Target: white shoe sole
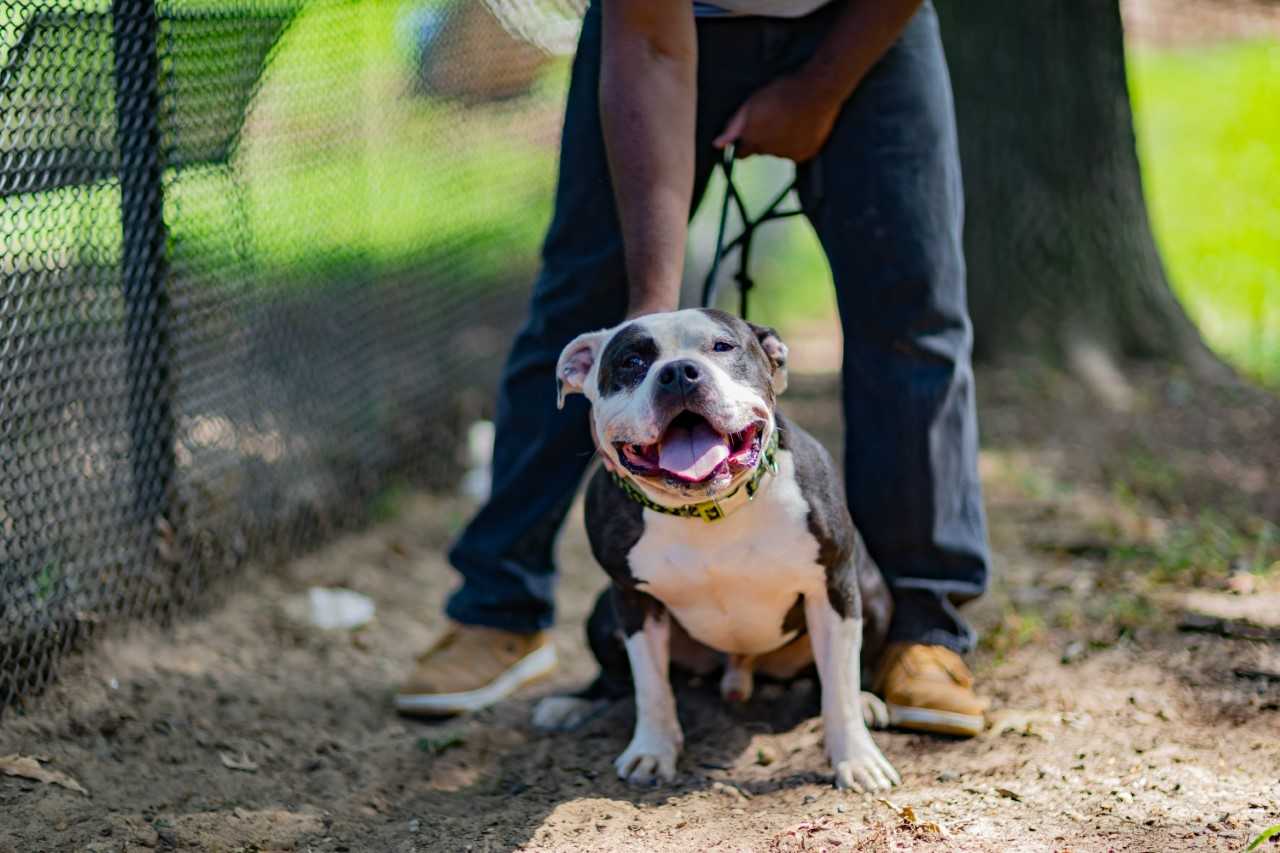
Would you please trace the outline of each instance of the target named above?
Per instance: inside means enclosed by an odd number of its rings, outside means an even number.
[[[931,709],[895,705],[891,703],[887,705],[890,726],[963,736],[976,736],[983,731],[985,724],[984,717]]]
[[[554,646],[549,642],[529,654],[501,674],[489,684],[471,691],[439,694],[397,694],[393,702],[398,711],[411,714],[454,714],[480,710],[504,699],[525,684],[551,671],[557,662]]]

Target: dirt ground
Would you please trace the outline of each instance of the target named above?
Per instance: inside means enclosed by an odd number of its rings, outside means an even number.
[[[886,799],[834,791],[823,759],[815,682],[766,686],[746,706],[724,706],[711,685],[686,688],[678,698],[687,741],[677,785],[635,790],[613,777],[611,761],[627,743],[634,712],[625,701],[572,735],[543,735],[527,724],[534,697],[583,683],[593,672],[580,627],[604,575],[591,563],[576,510],[562,539],[561,622],[555,636],[563,664],[554,679],[488,712],[433,724],[401,719],[389,709],[392,686],[441,624],[440,603],[454,582],[440,551],[469,512],[464,500],[405,496],[394,519],[296,562],[242,578],[219,609],[166,632],[142,628],[70,660],[57,684],[0,724],[0,755],[27,754],[80,782],[87,793],[0,775],[0,851],[547,851],[1241,850],[1261,829],[1280,822],[1280,643],[1178,631],[1179,614],[1188,606],[1264,626],[1280,616],[1280,489],[1280,402],[1250,389],[1204,389],[1174,375],[1137,374],[1129,412],[1107,409],[1071,379],[1038,367],[1009,367],[979,375],[985,445],[982,461],[995,555],[993,592],[968,612],[985,636],[972,664],[993,705],[989,732],[969,742],[884,731],[875,735],[904,782]],[[351,634],[298,627],[283,602],[312,585],[342,585],[371,596],[379,609],[372,624]],[[838,448],[839,422],[831,377],[800,377],[784,399],[791,415]]]

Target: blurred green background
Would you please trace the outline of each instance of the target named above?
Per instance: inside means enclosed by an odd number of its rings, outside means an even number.
[[[1272,384],[1280,384],[1280,42],[1270,41],[1171,51],[1138,48],[1130,50],[1130,82],[1143,175],[1154,231],[1174,288],[1212,347],[1247,372]]]
[[[1174,290],[1203,333],[1210,346],[1244,372],[1268,385],[1280,386],[1280,41],[1252,41],[1186,48],[1129,47],[1129,77],[1144,184],[1154,231]],[[803,329],[834,309],[829,272],[810,228],[798,219],[767,227],[775,231],[752,256],[759,286],[752,312],[783,328]],[[743,169],[748,195],[759,205],[788,178],[782,163],[753,162]],[[703,207],[695,223],[696,239],[705,244],[714,239],[714,214]],[[706,265],[697,245],[691,249],[697,263]]]
[[[432,269],[431,287],[506,286],[532,276],[538,243],[549,216],[555,169],[556,123],[568,74],[564,60],[548,64],[527,96],[488,103],[466,103],[425,92],[407,96],[424,21],[406,17],[406,8],[429,12],[443,6],[378,0],[355,4],[330,0],[307,5],[284,35],[265,74],[236,151],[235,169],[199,168],[170,176],[166,201],[176,256],[199,258],[203,267],[299,287],[315,277],[367,278],[382,269]],[[1213,348],[1261,382],[1280,386],[1280,41],[1250,41],[1189,48],[1129,47],[1130,79],[1140,153],[1153,226],[1175,290]],[[29,248],[36,232],[47,257],[92,256],[108,266],[119,249],[118,191],[111,180],[96,184],[0,198],[0,237],[11,254]],[[759,240],[752,267],[759,284],[752,314],[787,329],[807,329],[834,310],[829,273],[810,228],[799,219],[768,227]],[[758,205],[788,179],[789,166],[758,157],[740,168],[745,194]],[[705,204],[695,221],[689,267],[691,285],[705,272],[718,204]],[[14,5],[0,3],[0,63],[7,59],[22,13]],[[337,26],[350,35],[340,46],[329,36]],[[194,7],[184,0],[173,0],[174,9]]]

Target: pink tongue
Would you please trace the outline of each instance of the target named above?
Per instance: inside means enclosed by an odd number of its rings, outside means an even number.
[[[660,446],[659,464],[662,469],[683,479],[697,482],[709,476],[715,468],[729,456],[729,450],[723,437],[703,421],[691,428],[680,426],[670,428]]]

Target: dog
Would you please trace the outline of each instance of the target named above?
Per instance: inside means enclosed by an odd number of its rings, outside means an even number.
[[[775,410],[787,382],[787,349],[775,331],[715,309],[691,309],[647,316],[577,337],[563,349],[556,370],[559,405],[571,394],[584,394],[591,404],[590,427],[602,464],[590,480],[585,499],[585,522],[593,554],[612,580],[588,622],[588,639],[602,670],[595,687],[576,697],[550,697],[535,707],[534,724],[547,729],[571,728],[589,716],[620,685],[633,686],[636,705],[635,735],[615,763],[618,776],[634,784],[672,782],[683,741],[668,665],[702,675],[723,667],[721,694],[729,701],[745,701],[752,692],[754,671],[785,680],[817,664],[826,747],[837,787],[883,791],[901,780],[869,735],[868,723],[887,724],[885,706],[860,683],[884,645],[893,606],[886,585],[852,524],[831,457],[815,439]]]

